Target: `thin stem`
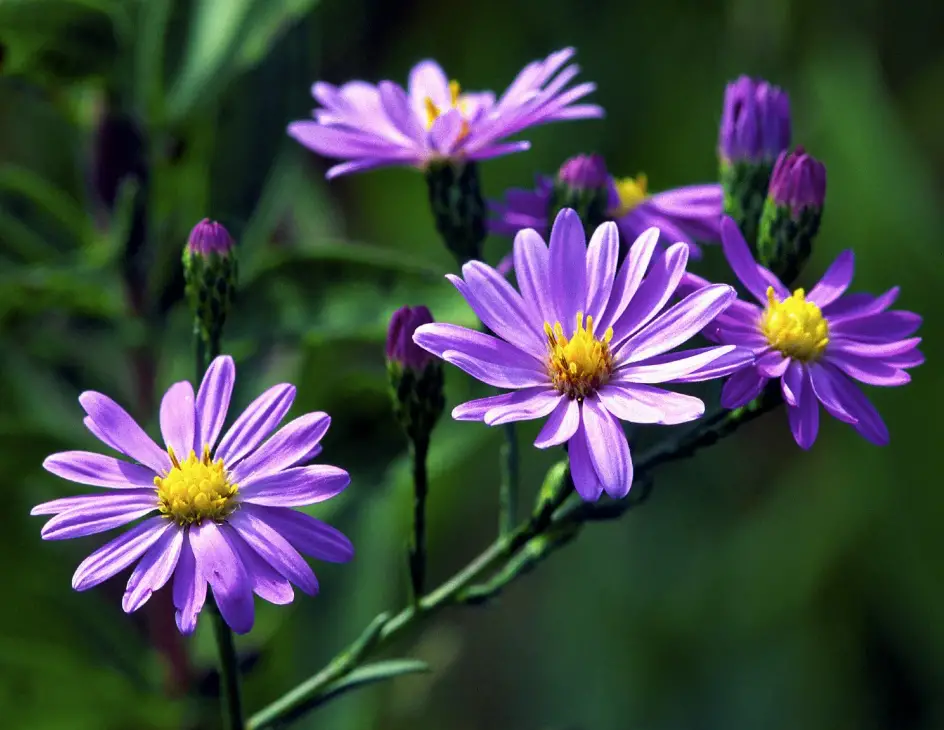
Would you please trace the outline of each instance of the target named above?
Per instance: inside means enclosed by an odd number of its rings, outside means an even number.
[[[515,423],[508,423],[503,426],[505,441],[501,449],[501,460],[502,474],[499,497],[499,535],[509,534],[514,528],[517,523],[518,476],[519,472],[517,435]]]
[[[220,666],[220,675],[223,718],[225,730],[244,730],[244,726],[241,698],[238,660],[235,648],[232,631],[221,614],[212,596],[210,596],[208,602],[209,611],[212,619],[214,634],[218,650]]]
[[[429,439],[417,439],[411,442],[412,473],[414,488],[413,532],[409,560],[411,580],[414,603],[418,603],[423,595],[425,583],[426,561],[426,501],[428,489],[427,460],[429,448]]]

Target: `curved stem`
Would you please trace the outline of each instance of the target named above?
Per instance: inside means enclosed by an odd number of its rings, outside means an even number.
[[[418,439],[411,442],[411,453],[413,472],[414,493],[413,536],[410,550],[409,563],[414,603],[418,603],[423,595],[425,580],[426,558],[426,500],[428,489],[427,460],[429,445],[428,439]]]
[[[499,535],[506,535],[514,529],[516,523],[518,488],[518,449],[516,424],[512,422],[503,426],[505,442],[502,446],[501,455],[502,476],[499,494]]]

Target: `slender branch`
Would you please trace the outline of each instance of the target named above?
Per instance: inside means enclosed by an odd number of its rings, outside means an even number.
[[[425,583],[426,563],[426,501],[428,488],[427,460],[429,448],[429,439],[416,439],[411,442],[411,451],[414,491],[413,534],[409,558],[409,563],[414,602],[418,603],[423,595]]]

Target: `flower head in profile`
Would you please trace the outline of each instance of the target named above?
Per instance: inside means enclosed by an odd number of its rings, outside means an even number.
[[[87,415],[83,423],[103,443],[131,460],[82,451],[59,452],[45,459],[44,469],[73,482],[107,488],[107,492],[62,498],[34,507],[32,515],[54,515],[42,528],[43,539],[54,540],[86,536],[141,521],[85,558],[73,575],[73,589],[88,590],[134,564],[121,606],[130,613],[144,604],[152,593],[171,581],[178,628],[185,634],[193,631],[210,587],[224,620],[238,633],[249,632],[254,622],[253,593],[272,603],[283,604],[293,601],[293,584],[311,595],[319,590],[315,575],[301,553],[332,562],[347,562],[354,555],[350,540],[332,527],[292,508],[320,502],[339,494],[350,481],[346,471],[327,465],[298,466],[316,456],[331,419],[321,411],[303,415],[272,434],[294,401],[295,388],[289,384],[275,385],[256,399],[220,438],[235,380],[232,358],[223,355],[212,362],[196,395],[190,382],[175,383],[164,395],[160,410],[160,425],[165,448],[159,447],[118,403],[100,393],[87,391],[78,398]]]
[[[617,178],[607,174],[605,182],[607,189],[606,217],[615,222],[624,241],[628,244],[650,228],[655,227],[661,231],[663,242],[683,242],[689,245],[693,257],[700,257],[701,253],[697,242],[711,243],[719,240],[719,224],[723,211],[723,196],[720,184],[693,185],[655,193],[649,192],[647,177],[641,174],[635,177]],[[523,229],[533,229],[546,236],[555,186],[554,178],[538,175],[534,190],[512,189],[507,192],[503,202],[490,202],[493,217],[489,222],[489,229],[495,234],[513,236]],[[558,180],[570,175],[575,161],[569,159],[558,174]],[[509,270],[513,264],[510,256],[498,266],[503,271]]]
[[[417,329],[414,339],[419,345],[483,382],[512,392],[465,403],[452,411],[457,420],[479,420],[491,425],[549,417],[534,444],[540,449],[567,443],[574,485],[584,500],[596,500],[604,490],[613,497],[624,497],[631,487],[633,472],[629,446],[619,421],[649,424],[678,424],[701,417],[705,406],[699,399],[654,386],[660,383],[692,382],[722,376],[750,361],[752,354],[727,345],[672,352],[725,310],[736,294],[728,285],[706,285],[672,307],[666,308],[685,271],[690,247],[680,242],[657,253],[658,229],[649,229],[635,241],[622,265],[617,269],[619,241],[616,223],[608,222],[596,228],[588,247],[581,221],[572,209],[563,209],[555,221],[548,246],[536,231],[527,229],[517,234],[514,244],[515,268],[520,293],[493,268],[475,260],[463,266],[463,277],[448,277],[494,336],[450,324],[427,324]]]
[[[345,160],[328,170],[327,178],[387,166],[410,166],[422,169],[436,160],[481,160],[528,149],[527,141],[507,142],[503,140],[527,128],[554,121],[603,117],[603,110],[597,105],[575,103],[596,89],[591,82],[566,88],[579,71],[575,64],[566,65],[575,53],[570,47],[526,66],[498,100],[493,92],[465,92],[456,81],[450,81],[439,64],[431,60],[420,62],[411,70],[407,89],[389,80],[376,85],[355,80],[338,87],[320,81],[311,90],[320,107],[314,111],[314,119],[290,123],[288,133],[305,146],[326,157]]]
[[[899,295],[896,287],[877,297],[864,293],[845,295],[853,277],[854,257],[851,250],[841,253],[809,293],[800,288],[791,293],[771,272],[755,262],[736,224],[726,217],[722,224],[723,249],[733,272],[757,302],[736,301],[703,332],[712,341],[753,349],[757,362],[734,373],[724,385],[721,403],[728,408],[738,408],[758,396],[771,379],[779,379],[793,437],[801,448],[811,447],[818,433],[820,404],[834,417],[853,426],[864,438],[880,446],[888,443],[889,432],[876,409],[852,381],[879,386],[898,386],[910,381],[907,369],[920,365],[924,359],[917,347],[921,338],[911,337],[922,321],[916,313],[888,309]],[[687,274],[680,291],[698,291],[706,283],[698,277]]]

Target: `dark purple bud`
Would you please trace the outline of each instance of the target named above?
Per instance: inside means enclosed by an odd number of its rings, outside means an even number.
[[[794,213],[806,208],[823,208],[826,191],[826,169],[824,164],[805,152],[802,146],[798,146],[795,150],[782,152],[776,160],[770,183],[768,196],[776,206],[791,208]]]
[[[213,253],[223,256],[229,255],[233,249],[234,243],[226,228],[219,223],[208,219],[203,219],[191,231],[187,244],[187,251],[191,254],[206,256]]]
[[[762,80],[754,80],[746,76],[742,76],[727,86],[724,99],[724,105],[719,133],[719,155],[728,162],[748,161],[753,162],[771,161],[790,145],[791,137],[791,121],[789,97],[785,91]]]
[[[414,331],[422,325],[435,322],[428,307],[422,306],[415,307],[402,307],[395,312],[391,318],[386,341],[386,354],[387,360],[418,372],[423,370],[430,361],[434,359],[432,355],[418,346],[413,340]]]
[[[609,176],[604,158],[598,154],[585,155],[581,154],[567,160],[560,168],[557,177],[558,183],[564,183],[574,190],[585,190],[605,187],[609,180]]]

